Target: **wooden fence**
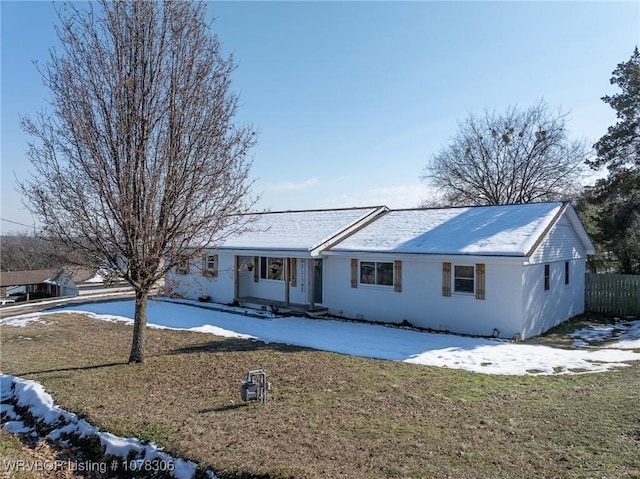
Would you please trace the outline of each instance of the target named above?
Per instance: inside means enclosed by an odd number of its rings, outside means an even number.
[[[625,316],[633,316],[640,317],[640,275],[602,274],[587,273],[585,284],[585,311],[591,312]]]

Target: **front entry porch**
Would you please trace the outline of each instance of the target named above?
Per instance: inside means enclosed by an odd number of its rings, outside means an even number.
[[[291,303],[287,304],[283,301],[276,301],[269,299],[246,296],[237,299],[239,306],[260,310],[270,310],[279,313],[291,313],[295,314],[316,313],[326,312],[329,308],[317,305],[312,306],[308,304],[301,304]]]

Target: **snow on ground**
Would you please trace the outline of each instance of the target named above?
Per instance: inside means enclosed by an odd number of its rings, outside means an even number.
[[[278,317],[266,313],[260,317],[255,317],[255,311],[228,308],[228,311],[219,311],[221,306],[194,302],[190,304],[153,300],[148,303],[148,323],[154,327],[191,330],[214,334],[218,336],[254,339],[269,343],[281,343],[351,355],[467,370],[484,374],[518,375],[536,374],[541,375],[570,374],[606,371],[616,367],[629,366],[624,362],[640,360],[640,354],[628,349],[640,349],[640,322],[617,323],[608,338],[615,332],[615,341],[608,343],[605,348],[581,348],[568,350],[539,345],[509,343],[503,340],[421,332],[413,330],[361,323],[323,319],[319,320],[299,317]],[[58,308],[47,313],[37,313],[0,321],[8,325],[28,324],[28,321],[42,321],[43,316],[60,311],[87,313],[100,320],[132,322],[134,303],[131,299]],[[604,330],[584,330],[575,337],[585,341],[607,336]]]
[[[543,374],[571,374],[603,371],[626,366],[625,361],[640,360],[640,354],[629,349],[640,349],[640,321],[618,321],[614,324],[590,327],[571,333],[576,349],[568,350],[539,345],[509,343],[501,340],[419,332],[414,330],[353,322],[275,316],[271,314],[193,302],[189,304],[155,300],[148,303],[148,321],[151,327],[199,331],[216,335],[290,344],[345,354],[468,370],[480,373],[510,375]],[[36,420],[54,427],[48,436],[53,440],[64,441],[68,434],[80,437],[96,435],[108,453],[122,458],[131,471],[133,463],[141,467],[156,459],[171,467],[170,474],[179,479],[193,478],[196,466],[193,462],[171,457],[152,443],[143,443],[135,438],[122,438],[100,430],[74,414],[58,408],[40,383],[0,374],[0,409],[5,429],[11,433],[38,435],[37,431],[20,416],[13,404],[27,408]],[[83,313],[100,320],[133,322],[134,303],[130,299],[59,308],[45,312],[28,314],[0,320],[0,324],[13,327],[25,327],[32,323],[53,324],[45,319],[47,315],[62,311]],[[208,478],[216,477],[211,471],[207,471]],[[606,348],[595,346],[606,342]]]
[[[53,427],[47,436],[53,441],[65,441],[68,434],[81,438],[96,435],[104,447],[105,453],[124,459],[121,463],[109,462],[111,472],[116,467],[130,471],[147,467],[155,460],[159,460],[176,479],[191,479],[194,475],[197,466],[194,462],[174,458],[163,451],[153,443],[142,443],[138,438],[122,438],[100,430],[74,414],[62,409],[54,404],[52,397],[44,390],[43,386],[36,382],[2,374],[0,378],[0,390],[1,410],[3,418],[3,428],[10,433],[30,434],[37,438],[38,434],[34,428],[26,424],[10,402],[21,408],[27,408],[37,422]],[[215,475],[208,470],[208,477],[215,479]]]
[[[614,347],[620,349],[640,349],[640,320],[630,321],[632,320],[617,320],[611,324],[604,324],[582,329],[568,335],[577,340],[572,344],[576,347],[585,347],[598,346],[605,342],[611,341],[615,341]]]

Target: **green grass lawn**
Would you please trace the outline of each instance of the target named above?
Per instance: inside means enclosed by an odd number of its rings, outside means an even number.
[[[640,478],[640,363],[605,373],[554,377],[490,376],[449,369],[346,356],[295,347],[219,337],[186,331],[148,329],[146,364],[134,366],[127,365],[132,330],[130,326],[94,320],[78,314],[62,313],[45,317],[50,324],[31,324],[25,328],[0,326],[2,352],[0,363],[2,372],[41,382],[60,407],[77,413],[107,432],[155,441],[173,455],[189,459],[214,470],[220,477],[329,478]],[[264,368],[273,387],[266,405],[241,402],[238,388],[248,369]]]

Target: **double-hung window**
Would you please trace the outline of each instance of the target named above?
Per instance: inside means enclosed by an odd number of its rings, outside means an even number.
[[[176,273],[178,274],[185,275],[189,273],[189,262],[186,260],[181,260],[176,266]]]
[[[469,266],[455,265],[454,270],[454,292],[459,293],[468,293],[472,294],[475,292],[474,279],[475,276],[474,271],[474,266]]]
[[[207,254],[203,256],[203,266],[202,273],[204,276],[208,276],[213,277],[217,276],[218,264],[218,256],[214,254]]]
[[[467,295],[475,295],[475,299],[484,300],[486,297],[486,268],[484,263],[478,263],[474,265],[453,265],[449,262],[442,263],[442,295],[448,297],[452,297],[452,292]]]

